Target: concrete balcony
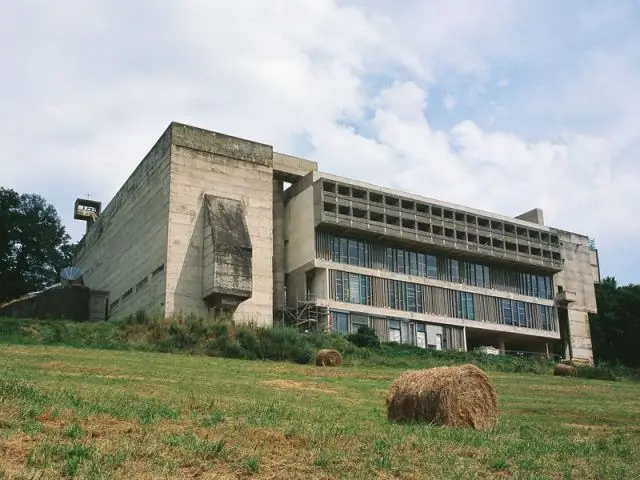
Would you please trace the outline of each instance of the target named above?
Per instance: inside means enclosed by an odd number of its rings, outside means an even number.
[[[576,301],[577,297],[577,293],[570,291],[564,291],[557,294],[555,299],[558,304],[563,305],[567,305]]]

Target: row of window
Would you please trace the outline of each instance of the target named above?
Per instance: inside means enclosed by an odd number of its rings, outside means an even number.
[[[447,317],[557,331],[557,315],[554,307],[443,288],[340,271],[330,270],[330,298],[342,302],[420,313],[439,315]]]
[[[381,341],[410,344],[424,348],[430,348],[438,350],[464,350],[464,332],[460,327],[430,324],[402,319],[373,317],[358,313],[332,310],[330,313],[331,331],[344,334],[355,333],[362,326],[367,326],[374,329]]]
[[[316,250],[318,257],[335,262],[367,268],[375,268],[397,273],[412,275],[510,292],[540,298],[553,299],[553,284],[551,276],[512,270],[459,259],[441,256],[426,252],[390,247],[319,231],[316,240]]]

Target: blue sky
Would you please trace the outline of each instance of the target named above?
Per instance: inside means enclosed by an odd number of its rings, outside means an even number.
[[[621,283],[640,283],[640,224],[632,220],[640,203],[640,1],[636,0],[456,0],[442,1],[322,0],[153,1],[62,0],[56,1],[0,2],[0,110],[0,184],[24,192],[40,192],[55,205],[75,240],[79,239],[84,227],[72,219],[73,199],[88,192],[106,204],[172,120],[268,143],[281,152],[306,156],[319,161],[321,170],[514,216],[536,206],[544,210],[546,224],[591,235],[600,249],[602,275],[615,275]]]

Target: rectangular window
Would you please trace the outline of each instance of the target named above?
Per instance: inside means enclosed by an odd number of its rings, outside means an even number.
[[[474,320],[475,318],[474,306],[473,299],[473,294],[467,292],[466,295],[467,299],[466,312],[467,316],[465,317],[470,320]]]
[[[482,287],[484,287],[484,270],[482,265],[478,264],[475,265],[476,272],[476,276],[477,286]]]
[[[471,263],[467,263],[467,274],[468,284],[473,286],[477,286],[475,264]]]
[[[396,293],[397,309],[401,310],[405,310],[406,306],[406,283],[398,281],[396,284]]]
[[[343,312],[337,312],[333,311],[335,312],[331,312],[332,320],[332,330],[335,332],[344,333],[348,333],[349,330],[348,325],[348,314]]]
[[[450,275],[451,281],[456,283],[460,283],[460,279],[459,264],[458,260],[452,259],[451,258],[450,265]]]
[[[550,321],[550,315],[549,308],[543,305],[540,305],[539,308],[541,320],[541,325],[542,329],[547,330],[551,330]]]
[[[410,252],[408,253],[409,259],[409,272],[407,272],[411,275],[417,275],[417,254],[414,252]]]
[[[343,283],[342,272],[335,272],[336,274],[336,300],[340,301],[344,301],[344,294]]]
[[[435,256],[431,255],[427,255],[427,276],[428,278],[437,279],[438,277],[437,259]]]
[[[538,276],[538,296],[541,298],[546,298],[546,291],[545,280],[546,276]]]
[[[369,288],[370,278],[364,275],[360,275],[360,304],[366,305],[370,304],[369,298],[370,290]]]
[[[531,296],[537,297],[538,285],[537,280],[537,275],[531,274]]]
[[[491,288],[490,271],[489,267],[488,266],[484,266],[483,268],[484,272],[484,287],[487,288]]]
[[[346,238],[340,238],[340,261],[341,263],[348,264],[348,243]]]
[[[397,249],[396,252],[396,271],[399,273],[406,273],[405,268],[405,251],[401,249]]]
[[[363,267],[370,267],[369,260],[368,243],[366,242],[360,242],[359,249],[360,258],[359,265]]]
[[[511,302],[510,300],[503,299],[502,302],[502,308],[503,312],[504,324],[508,325],[512,325],[513,323],[512,315]]]
[[[410,311],[416,312],[417,311],[416,302],[416,288],[415,284],[407,284],[406,288],[407,294],[407,310]]]
[[[386,248],[387,264],[387,270],[393,272],[395,271],[394,264],[395,266],[394,255],[394,249],[392,248]]]
[[[349,280],[349,302],[358,304],[360,301],[360,282],[359,275],[355,274],[348,274]]]
[[[545,298],[550,299],[554,298],[553,297],[553,290],[552,281],[551,277],[547,276],[545,278],[545,282],[546,294]]]
[[[359,255],[358,241],[354,240],[349,240],[348,242],[349,254],[349,264],[354,265],[358,265],[360,256]]]
[[[340,239],[337,237],[333,237],[332,242],[332,261],[337,263],[340,262]]]
[[[418,312],[423,313],[424,313],[424,304],[423,300],[424,296],[424,287],[421,285],[416,285],[416,308]]]
[[[394,342],[401,343],[402,341],[400,325],[400,322],[398,321],[393,320],[389,320],[389,338],[390,342]]]
[[[426,268],[426,258],[425,254],[421,253],[418,253],[417,255],[418,269],[417,274],[420,276],[425,277],[427,269]]]
[[[520,302],[517,302],[518,315],[519,323],[520,326],[527,326],[526,310],[524,302],[518,301]]]
[[[369,327],[369,317],[365,315],[352,313],[351,316],[351,329],[352,333],[357,333],[359,328],[364,326]]]
[[[392,280],[389,280],[388,284],[389,288],[389,308],[396,309],[397,309],[396,298],[396,290],[395,286],[396,282]]]

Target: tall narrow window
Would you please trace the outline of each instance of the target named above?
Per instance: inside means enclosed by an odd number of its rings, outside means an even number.
[[[513,323],[512,315],[511,302],[510,300],[503,299],[502,302],[502,306],[504,322],[507,325],[512,325]]]
[[[407,294],[407,310],[415,312],[416,310],[416,288],[415,284],[407,284],[406,288]]]
[[[393,272],[395,271],[394,264],[395,266],[395,261],[394,249],[392,248],[386,248],[387,264],[387,270]]]
[[[531,283],[532,289],[531,294],[533,297],[537,297],[538,295],[538,276],[536,275],[531,275]]]
[[[350,292],[349,301],[356,304],[360,302],[360,280],[359,275],[355,274],[349,274],[349,288]]]
[[[359,263],[359,256],[358,241],[354,240],[350,240],[348,241],[349,251],[349,264],[354,265],[358,265]]]
[[[396,282],[392,280],[388,280],[389,294],[389,308],[396,309],[397,309],[396,296],[396,290],[395,286]]]
[[[369,286],[369,282],[370,278],[364,275],[360,275],[360,304],[366,305],[370,305],[369,298],[370,291]]]
[[[478,264],[475,265],[476,273],[476,278],[477,286],[482,287],[484,287],[484,270],[482,265]]]
[[[450,264],[450,273],[451,281],[456,283],[460,283],[460,279],[459,264],[458,260],[454,259],[451,259]]]
[[[438,277],[437,257],[436,257],[432,255],[427,255],[427,276],[430,278],[437,279]]]
[[[399,273],[406,273],[405,268],[405,251],[401,249],[397,249],[396,252],[396,271]]]
[[[340,239],[337,237],[333,237],[332,240],[332,261],[337,263],[340,262]]]
[[[484,272],[484,287],[487,288],[491,288],[491,281],[490,274],[490,270],[488,266],[484,266],[483,268]]]
[[[427,267],[426,269],[426,258],[425,254],[421,253],[418,253],[417,255],[418,269],[417,275],[424,277],[426,276]]]
[[[523,326],[527,326],[526,310],[524,302],[518,301],[520,302],[517,302],[518,313],[519,325],[525,327]]]
[[[348,243],[346,238],[340,238],[340,261],[341,263],[348,264]]]
[[[410,252],[408,253],[409,261],[409,272],[407,272],[411,275],[417,275],[417,254],[414,252]]]
[[[336,274],[336,300],[340,301],[344,301],[343,281],[342,276],[342,272],[335,272]]]
[[[466,292],[467,301],[466,310],[467,315],[466,318],[470,320],[474,320],[475,318],[474,306],[473,301],[473,294]]]
[[[424,294],[424,287],[421,285],[417,284],[416,287],[416,308],[418,312],[423,313],[424,313],[424,300],[423,302]]]

